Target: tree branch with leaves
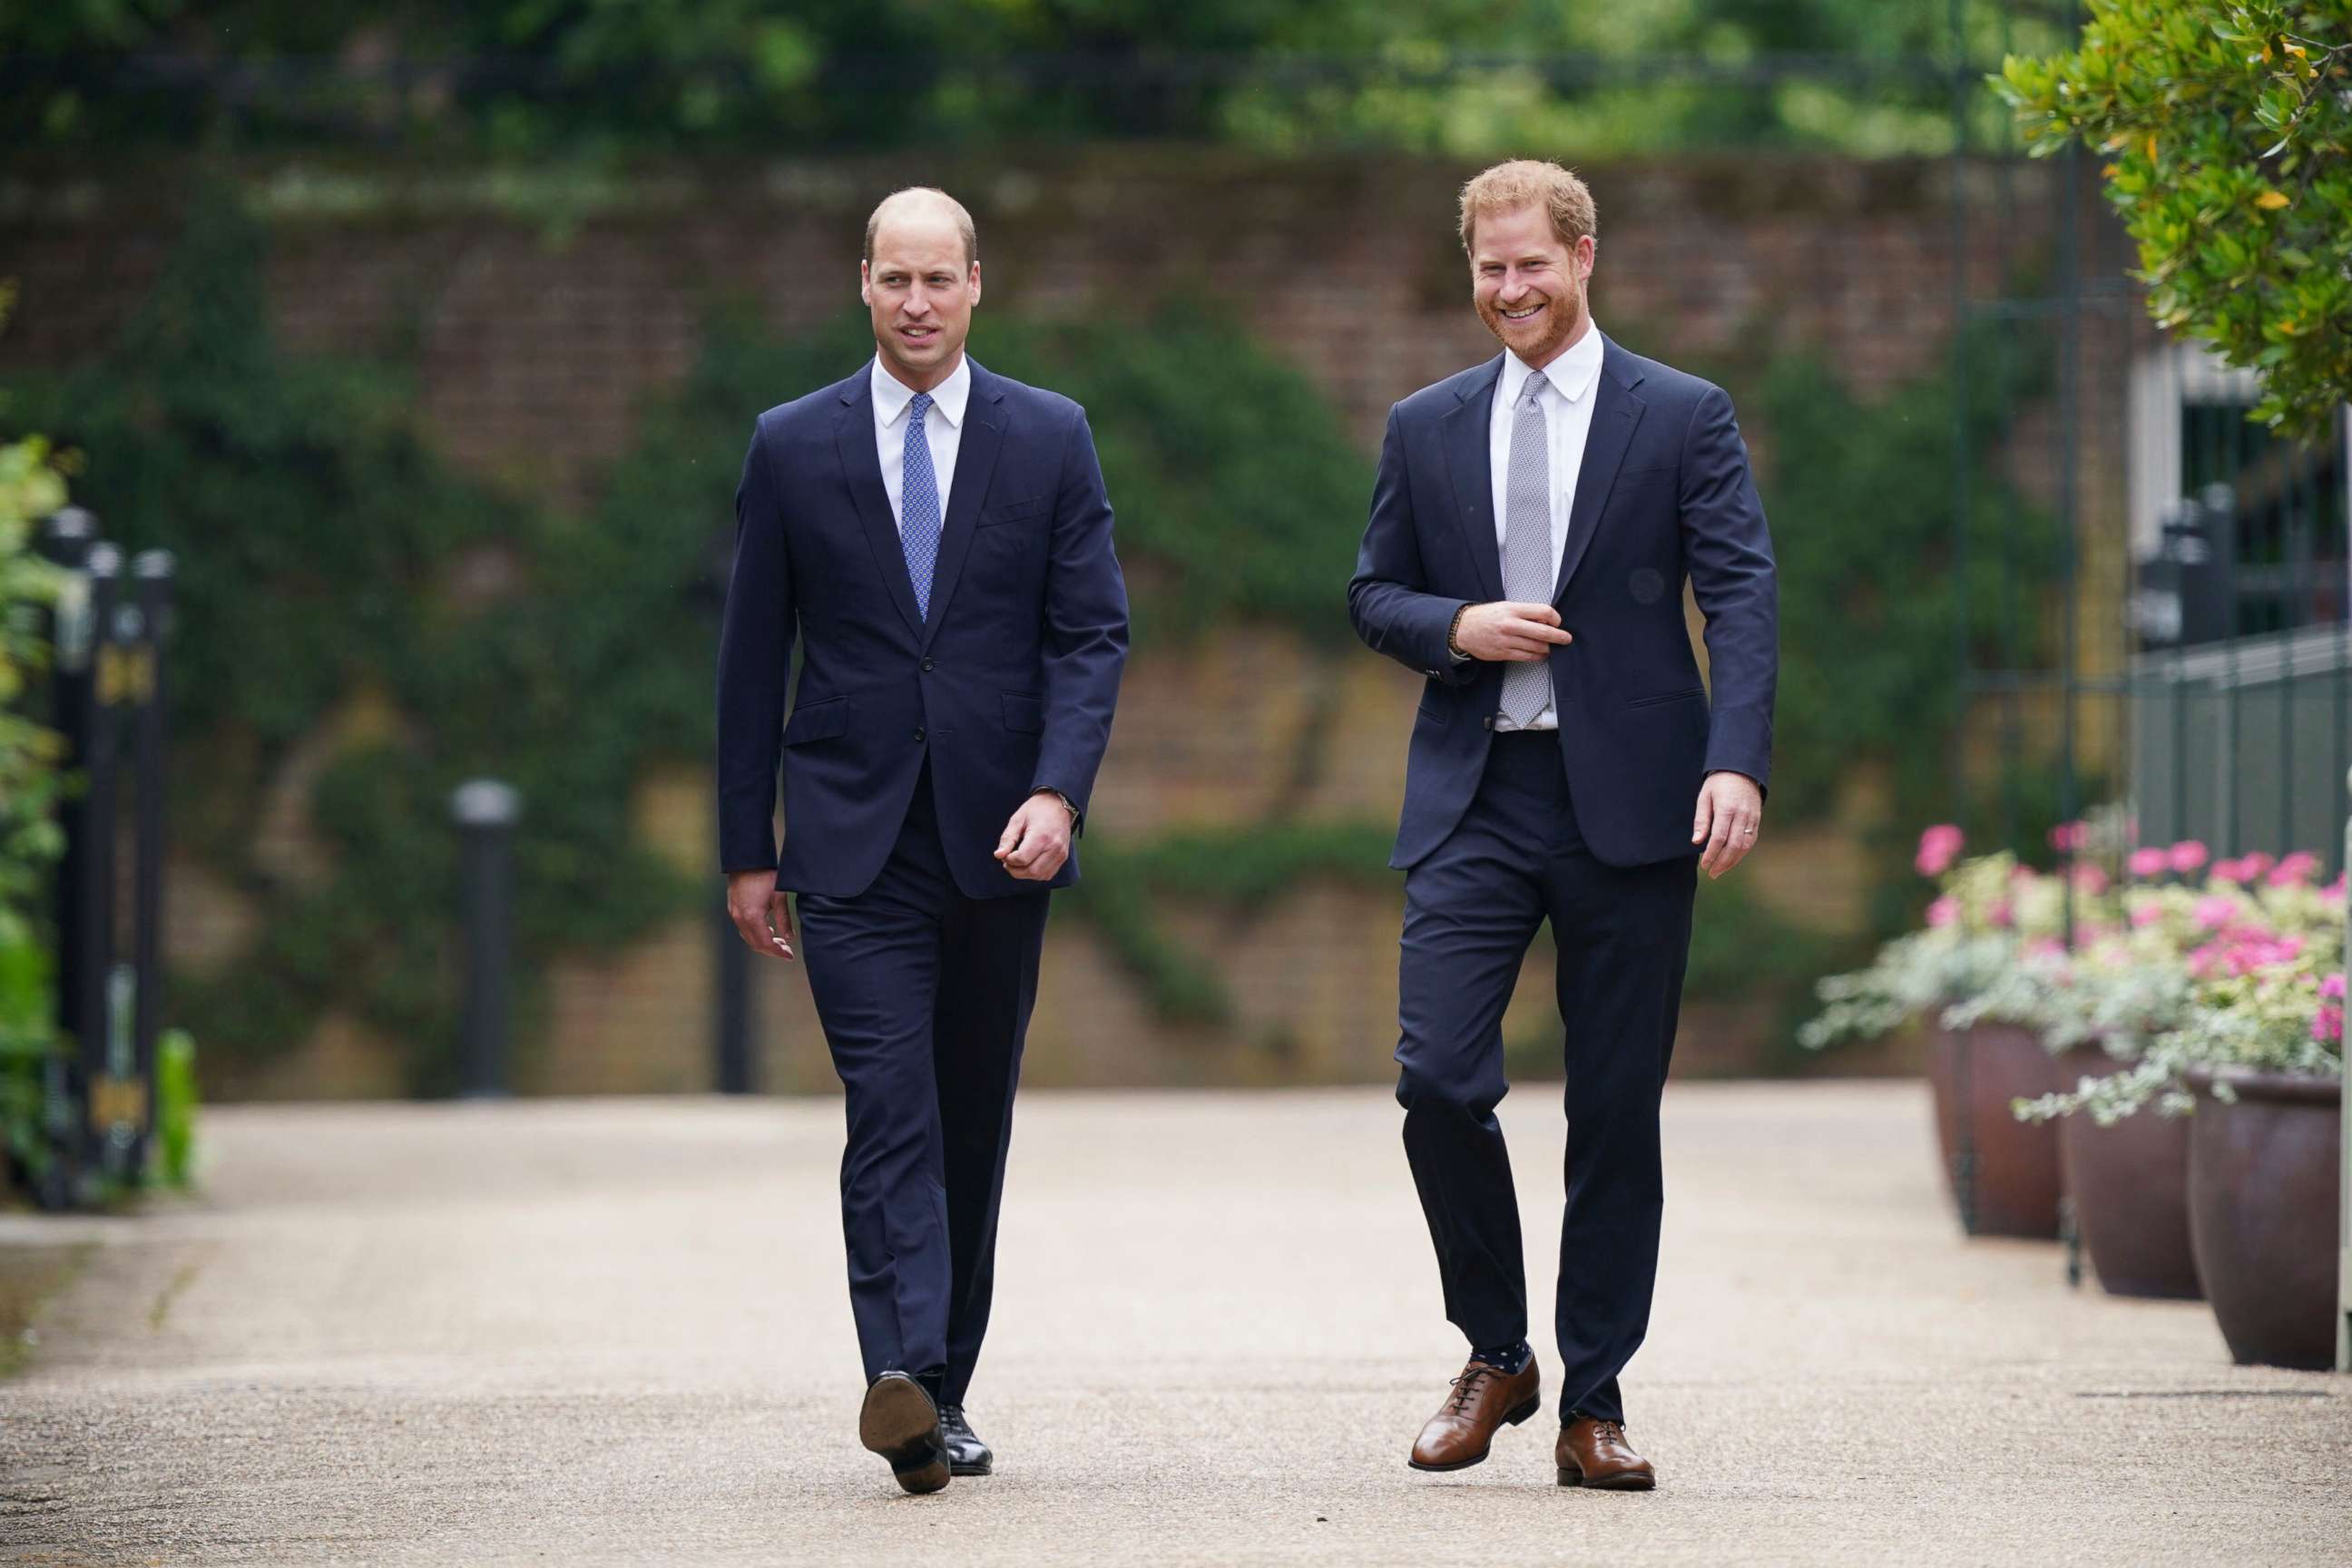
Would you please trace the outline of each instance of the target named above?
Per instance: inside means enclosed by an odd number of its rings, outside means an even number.
[[[2102,155],[2106,193],[2137,246],[2149,312],[2160,326],[2207,341],[2226,362],[2258,373],[2264,393],[2252,416],[2293,437],[2320,437],[2352,395],[2352,0],[2215,5],[2197,0],[2094,0],[2076,50],[2043,58],[2011,57],[1992,85],[2015,109],[2030,152],[2045,156],[2078,142]]]

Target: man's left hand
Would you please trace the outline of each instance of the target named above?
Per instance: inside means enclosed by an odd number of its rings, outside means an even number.
[[[1699,793],[1691,842],[1705,845],[1700,866],[1712,878],[1718,879],[1739,863],[1756,844],[1760,828],[1762,800],[1760,789],[1754,780],[1732,771],[1708,773]]]
[[[1069,809],[1055,793],[1042,790],[1030,795],[1011,817],[994,852],[995,858],[1018,880],[1047,881],[1057,874],[1068,858],[1073,822]]]

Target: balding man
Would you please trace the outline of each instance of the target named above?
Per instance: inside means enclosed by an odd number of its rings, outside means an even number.
[[[718,673],[718,820],[731,917],[755,952],[789,962],[800,952],[845,1098],[847,1140],[840,1180],[851,1299],[867,1384],[859,1433],[908,1492],[931,1492],[993,1464],[962,1412],[990,1313],[998,1208],[1023,1039],[1034,999],[1049,891],[1077,879],[1075,843],[1107,743],[1128,641],[1128,609],[1107,497],[1087,418],[1071,400],[988,373],[964,352],[982,282],[971,217],[944,192],[898,191],[869,217],[860,278],[878,353],[847,379],[764,412],[757,420],[736,498],[738,532]],[[780,857],[772,817],[781,767],[785,823]],[[788,718],[786,698],[796,637],[803,662]]]

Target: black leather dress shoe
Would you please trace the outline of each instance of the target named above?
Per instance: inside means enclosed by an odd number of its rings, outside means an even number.
[[[913,1494],[935,1492],[948,1486],[951,1473],[939,1409],[920,1384],[903,1372],[886,1371],[870,1385],[861,1411],[858,1432],[864,1447],[886,1458],[901,1488]]]
[[[940,1411],[940,1425],[946,1446],[951,1472],[955,1476],[986,1476],[992,1472],[992,1451],[971,1429],[961,1405],[946,1405]]]

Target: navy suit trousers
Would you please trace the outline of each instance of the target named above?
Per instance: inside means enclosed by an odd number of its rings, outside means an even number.
[[[1034,1004],[1049,896],[1045,890],[982,900],[964,896],[949,870],[926,764],[892,852],[874,884],[852,898],[799,894],[796,904],[803,962],[835,1065],[845,1087],[847,1134],[840,1184],[852,1307],[867,1382],[887,1369],[938,1375],[942,1404],[962,1404],[989,1321],[998,1213],[1023,1043]]]
[[[1528,1309],[1517,1196],[1496,1108],[1507,1091],[1500,1024],[1536,931],[1549,918],[1558,948],[1557,994],[1564,1028],[1568,1151],[1556,1321],[1561,1364],[1561,1411],[1623,1420],[1617,1376],[1644,1339],[1654,1282],[1663,1197],[1658,1110],[1676,1026],[1696,885],[1696,855],[1623,868],[1596,859],[1580,833],[1556,732],[1497,734],[1472,803],[1448,837],[1408,870],[1401,963],[1400,1083],[1405,1148],[1438,1256],[1447,1315],[1475,1347],[1510,1344],[1528,1334]]]

